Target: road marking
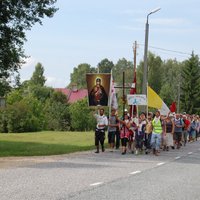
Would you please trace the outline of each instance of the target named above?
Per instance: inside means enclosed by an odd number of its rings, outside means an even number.
[[[95,183],[89,185],[91,186],[95,186],[103,184],[103,182],[97,182]]]
[[[163,162],[159,163],[156,165],[159,166],[166,164]]]
[[[194,152],[188,152],[189,155],[193,153]]]
[[[176,159],[176,160],[181,158],[182,157],[178,156],[174,158]]]
[[[135,171],[128,174],[132,175],[137,174],[142,172],[140,171]]]

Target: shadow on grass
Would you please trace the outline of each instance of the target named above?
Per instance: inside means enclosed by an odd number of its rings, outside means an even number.
[[[93,145],[87,146],[82,146],[63,144],[46,144],[42,143],[26,142],[22,142],[4,141],[0,141],[0,157],[13,156],[36,156],[53,155],[57,155],[70,153],[74,152],[83,151],[94,149],[94,147]]]

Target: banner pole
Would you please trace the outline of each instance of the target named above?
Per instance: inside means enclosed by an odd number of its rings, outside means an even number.
[[[146,113],[147,111],[146,116],[148,116],[148,81],[147,83],[147,97],[146,95],[147,100]]]

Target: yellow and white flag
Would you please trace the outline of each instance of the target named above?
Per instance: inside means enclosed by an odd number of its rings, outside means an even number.
[[[156,108],[160,111],[161,115],[168,115],[168,114],[170,111],[168,107],[163,101],[160,97],[152,88],[148,86],[148,107]]]

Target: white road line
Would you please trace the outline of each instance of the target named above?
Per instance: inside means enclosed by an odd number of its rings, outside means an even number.
[[[89,185],[91,186],[95,186],[103,184],[103,182],[97,182],[95,183]]]
[[[188,152],[188,155],[192,154],[194,152]]]
[[[156,165],[159,166],[166,164],[163,162],[159,163]]]
[[[182,157],[178,156],[174,158],[176,159],[176,160],[181,158]]]
[[[140,171],[135,171],[128,174],[132,175],[137,174],[142,172]]]

